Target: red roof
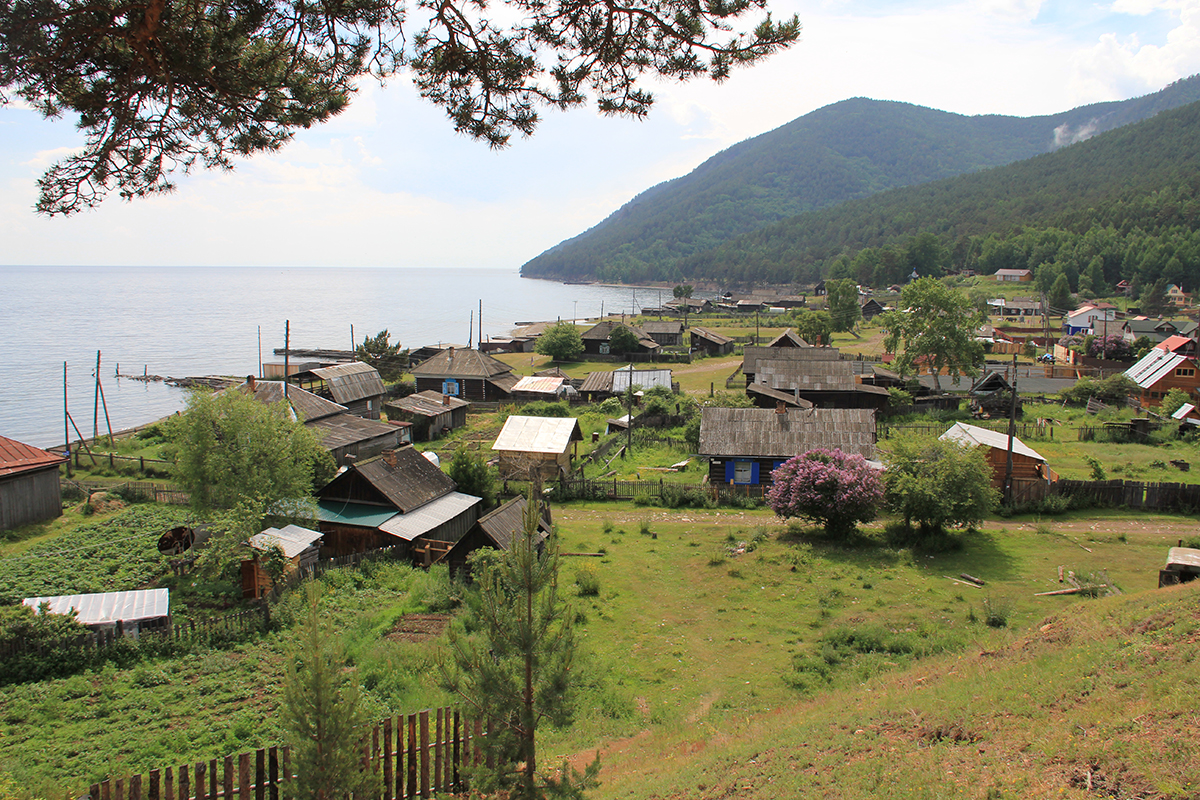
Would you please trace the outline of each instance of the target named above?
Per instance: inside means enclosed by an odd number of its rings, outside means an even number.
[[[1192,342],[1190,338],[1178,335],[1174,335],[1169,337],[1154,347],[1169,352],[1175,352],[1180,348]]]
[[[41,468],[56,466],[67,461],[65,457],[0,436],[0,476],[6,476]]]

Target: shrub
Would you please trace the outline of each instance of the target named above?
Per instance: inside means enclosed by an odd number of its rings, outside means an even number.
[[[598,596],[600,593],[600,582],[599,578],[593,570],[587,567],[583,567],[575,572],[575,582],[578,588],[578,592],[580,596]]]
[[[852,532],[858,523],[873,520],[883,496],[882,486],[876,473],[861,455],[844,453],[840,450],[814,449],[787,461],[772,473],[773,484],[766,497],[767,503],[776,514],[785,519],[796,517],[807,519],[823,525],[829,534],[844,536]]]
[[[1163,398],[1161,402],[1161,409],[1163,413],[1169,415],[1173,414],[1186,403],[1191,402],[1187,392],[1175,386],[1169,390]]]
[[[1122,404],[1127,396],[1140,393],[1140,389],[1136,383],[1122,372],[1100,380],[1089,378],[1081,378],[1071,387],[1060,391],[1059,395],[1065,402],[1083,406],[1092,397],[1108,404]]]

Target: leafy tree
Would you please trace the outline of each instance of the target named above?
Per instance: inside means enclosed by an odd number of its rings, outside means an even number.
[[[492,721],[492,731],[484,737],[483,747],[494,767],[480,774],[477,789],[485,794],[504,789],[510,797],[531,800],[570,789],[570,779],[564,774],[565,785],[538,773],[536,734],[540,723],[565,724],[571,717],[573,702],[573,661],[576,647],[571,616],[557,594],[559,563],[558,547],[553,539],[544,543],[538,539],[539,509],[536,491],[531,487],[526,502],[523,529],[510,550],[476,563],[479,588],[478,603],[465,606],[461,628],[456,624],[450,631],[450,660],[442,664],[444,682],[479,716]],[[584,784],[594,779],[599,761],[590,766]]]
[[[991,511],[998,499],[998,491],[991,486],[992,472],[981,449],[962,445],[956,442],[917,436],[897,436],[886,441],[882,448],[885,452],[887,467],[882,476],[886,500],[891,509],[903,517],[907,527],[915,521],[923,532],[943,531],[947,526],[970,526],[979,522]]]
[[[1124,404],[1126,397],[1140,394],[1140,386],[1122,372],[1099,380],[1087,377],[1079,379],[1075,384],[1059,392],[1059,396],[1067,403],[1082,405],[1093,397],[1102,402],[1112,405]]]
[[[1177,387],[1172,387],[1164,396],[1161,401],[1161,411],[1166,414],[1170,415],[1174,413],[1185,404],[1192,402],[1189,394],[1184,390]]]
[[[694,287],[689,284],[676,285],[673,289],[673,295],[675,299],[685,301],[683,306],[684,312],[684,327],[687,328],[687,318],[690,307],[690,299],[693,295]]]
[[[210,574],[227,568],[237,557],[241,541],[262,529],[268,517],[279,517],[301,521],[316,519],[315,502],[310,498],[314,485],[329,480],[336,468],[331,455],[321,446],[316,434],[293,416],[286,403],[266,404],[239,390],[228,390],[216,394],[200,391],[189,394],[186,412],[167,421],[165,431],[175,452],[174,479],[189,496],[191,507],[213,518],[215,527],[227,533],[209,540],[198,564]]]
[[[327,616],[320,608],[320,583],[310,582],[305,585],[303,616],[288,647],[281,713],[282,725],[292,743],[292,756],[299,779],[296,784],[301,800],[339,800],[351,794],[356,797],[374,797],[378,790],[378,774],[362,765],[363,741],[369,722],[353,672],[346,670],[345,652]]]
[[[958,383],[960,375],[976,376],[984,355],[982,344],[974,339],[976,329],[986,320],[985,315],[973,306],[966,294],[950,289],[934,278],[921,278],[904,286],[901,295],[901,308],[882,315],[883,325],[888,330],[883,343],[888,352],[896,352],[904,345],[895,362],[896,368],[902,376],[912,371],[918,359],[924,359],[934,376],[936,387],[940,390],[939,374],[945,368]]]
[[[560,322],[542,331],[535,344],[535,351],[540,354],[549,356],[555,361],[572,361],[578,358],[584,351],[584,345],[578,328],[574,323]]]
[[[1142,314],[1153,317],[1160,316],[1167,312],[1169,306],[1166,292],[1167,284],[1165,278],[1159,278],[1143,290],[1139,299],[1139,305]]]
[[[1073,308],[1073,303],[1071,297],[1070,284],[1068,278],[1065,274],[1060,273],[1055,279],[1047,294],[1047,301],[1050,307],[1056,309],[1067,310]]]
[[[815,346],[829,343],[833,328],[830,314],[826,311],[801,310],[792,314],[793,324],[798,335],[807,342]]]
[[[495,476],[483,457],[477,452],[468,451],[465,447],[459,447],[455,452],[447,471],[457,485],[458,491],[483,498],[485,508],[489,508],[495,504],[497,496]]]
[[[848,331],[852,330],[861,317],[861,308],[856,284],[851,279],[826,281],[827,302],[831,326],[834,331]]]
[[[1131,344],[1125,340],[1121,334],[1114,333],[1106,336],[1094,336],[1088,346],[1088,352],[1091,357],[1115,360],[1133,360],[1133,350]]]
[[[383,381],[391,383],[400,379],[408,365],[408,352],[401,349],[401,342],[391,343],[389,330],[385,329],[373,337],[364,337],[363,343],[356,348],[356,359],[375,368]]]
[[[267,0],[233,4],[211,0],[153,0],[139,5],[116,0],[6,0],[0,4],[0,103],[15,95],[49,118],[73,112],[87,138],[84,149],[52,167],[40,181],[39,212],[69,214],[94,205],[113,189],[127,198],[172,190],[169,174],[176,169],[232,167],[232,158],[277,150],[298,130],[327,120],[345,108],[363,75],[386,79],[405,67],[420,94],[446,110],[456,130],[499,148],[515,133],[530,135],[539,120],[539,107],[567,108],[583,104],[591,93],[602,113],[645,116],[654,99],[644,85],[660,77],[679,81],[705,74],[720,82],[736,67],[754,63],[799,38],[799,20],[772,21],[769,15],[747,32],[728,33],[746,14],[764,8],[764,0],[698,4],[675,0],[614,5],[510,2],[490,18],[480,3],[419,3],[411,17],[403,0],[346,0],[334,4]]]
[[[815,449],[790,459],[772,472],[773,483],[767,494],[767,503],[777,515],[783,518],[800,517],[822,524],[829,535],[846,536],[853,532],[857,523],[873,520],[883,496],[882,486],[875,470],[869,466],[861,455],[845,453],[839,449]]]
[[[629,328],[624,325],[619,325],[614,327],[609,336],[610,352],[615,354],[636,352],[640,347],[638,336]]]

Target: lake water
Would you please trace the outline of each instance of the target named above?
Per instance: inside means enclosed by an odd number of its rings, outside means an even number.
[[[114,431],[159,419],[184,407],[185,391],[167,385],[115,378],[115,372],[176,377],[257,374],[260,359],[265,362],[282,361],[272,350],[284,346],[285,322],[290,321],[292,348],[348,349],[356,341],[385,329],[406,347],[478,341],[481,300],[483,338],[510,333],[517,322],[591,317],[657,305],[671,295],[656,289],[565,284],[521,278],[516,271],[478,269],[34,267],[0,266],[0,435],[40,447],[60,446],[64,440],[63,371],[66,362],[68,411],[79,429],[90,437],[97,415],[101,432],[107,430],[103,408],[96,414],[95,363],[100,350],[102,391]]]

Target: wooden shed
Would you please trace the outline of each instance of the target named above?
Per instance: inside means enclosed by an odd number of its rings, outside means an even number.
[[[629,329],[638,340],[638,347],[635,353],[656,352],[660,346],[645,330],[637,326],[615,320],[603,320],[581,334],[585,349],[585,353],[593,355],[618,355],[611,352],[610,343],[610,336],[615,329],[621,327]]]
[[[735,343],[732,338],[708,329],[700,327],[694,327],[690,328],[692,350],[701,351],[711,356],[731,354],[734,349]]]
[[[642,323],[641,327],[649,337],[662,346],[678,347],[683,345],[684,326],[679,320],[672,321],[647,321]]]
[[[706,408],[702,410],[699,455],[709,459],[709,482],[715,484],[756,485],[770,484],[770,472],[790,458],[815,448],[835,448],[871,459],[875,454],[876,428],[874,412],[868,409],[790,408],[784,406],[774,409],[746,408]]]
[[[553,480],[564,474],[569,474],[572,468],[573,444],[583,439],[578,420],[574,418],[535,417],[512,415],[507,418],[501,432],[492,447],[498,454],[501,477],[524,479],[536,474],[543,481]]]
[[[471,406],[470,402],[434,391],[424,391],[389,401],[384,407],[390,421],[405,421],[412,424],[412,441],[431,441],[455,429],[466,425],[468,411]]]
[[[311,373],[323,381],[333,401],[344,407],[347,412],[366,419],[376,420],[380,419],[382,400],[385,390],[382,379],[375,368],[365,363],[355,362],[312,369]]]
[[[322,533],[293,524],[281,528],[270,527],[250,538],[248,545],[256,553],[255,558],[241,561],[241,567],[243,598],[263,597],[271,592],[274,584],[262,566],[261,555],[274,547],[279,547],[288,563],[284,575],[290,574],[304,567],[317,563]]]
[[[456,543],[442,558],[440,563],[447,563],[453,576],[470,577],[467,568],[468,557],[477,550],[488,548],[504,551],[511,550],[524,532],[524,517],[528,505],[525,496],[517,496],[480,518],[470,532]],[[539,547],[548,537],[551,530],[551,517],[549,505],[545,504],[541,509],[538,522],[537,543]]]
[[[1167,586],[1190,582],[1200,577],[1200,549],[1192,548],[1186,548],[1181,546],[1169,548],[1166,565],[1159,573],[1159,588]]]
[[[985,447],[985,456],[993,471],[992,487],[1003,490],[1007,463],[1008,439],[1007,434],[958,421],[938,438],[970,446]],[[1048,467],[1045,458],[1023,443],[1018,437],[1013,437],[1013,481],[1047,481],[1057,477]]]
[[[0,436],[0,532],[25,525],[57,518],[62,512],[62,502],[59,466],[67,462],[66,456],[53,453]]]

